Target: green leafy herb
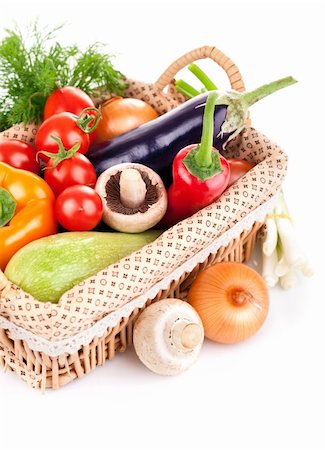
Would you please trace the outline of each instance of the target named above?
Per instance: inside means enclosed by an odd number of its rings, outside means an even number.
[[[47,97],[57,88],[69,85],[78,87],[90,95],[95,94],[100,95],[103,91],[107,91],[122,95],[125,88],[125,78],[119,71],[115,70],[111,62],[112,56],[104,52],[104,45],[96,43],[88,47],[85,51],[81,51],[76,44],[64,47],[55,41],[55,35],[61,26],[49,31],[45,29],[41,30],[36,22],[30,29],[27,36],[23,36],[19,30],[6,30],[7,35],[0,43],[0,130],[4,130],[16,123],[24,122],[25,124],[33,122],[39,123],[42,118],[42,114]]]

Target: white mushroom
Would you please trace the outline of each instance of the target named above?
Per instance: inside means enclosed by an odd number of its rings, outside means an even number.
[[[204,337],[204,332],[201,320],[194,308],[184,301],[176,299],[165,299],[148,306],[142,313],[136,322],[134,328],[133,338],[135,350],[139,358],[149,369],[158,374],[163,375],[176,375],[186,370],[195,363],[198,357],[201,349]]]
[[[167,194],[163,182],[157,173],[146,166],[135,163],[123,163],[109,168],[100,175],[97,181],[95,189],[102,199],[103,203],[103,221],[109,226],[114,229],[122,232],[135,233],[144,231],[154,226],[161,220],[165,213],[167,208]]]

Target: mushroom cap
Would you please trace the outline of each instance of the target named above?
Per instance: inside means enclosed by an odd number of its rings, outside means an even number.
[[[135,324],[134,328],[133,339],[135,350],[139,358],[149,369],[158,374],[163,375],[176,375],[186,370],[194,364],[198,357],[201,349],[204,337],[204,332],[202,323],[200,318],[192,306],[183,300],[175,299],[163,299],[147,307],[139,317]]]
[[[102,220],[110,227],[121,232],[134,233],[142,232],[151,228],[159,222],[165,214],[167,207],[167,193],[163,181],[157,173],[148,167],[144,165],[136,163],[121,163],[105,170],[99,177],[96,184],[95,189],[102,199],[103,205],[103,215]],[[106,199],[107,195],[106,188],[107,183],[111,177],[124,170],[130,168],[138,170],[141,173],[146,173],[152,184],[156,186],[159,196],[157,202],[148,206],[148,209],[144,212],[137,212],[129,214],[121,213],[117,211],[113,211],[108,205]]]

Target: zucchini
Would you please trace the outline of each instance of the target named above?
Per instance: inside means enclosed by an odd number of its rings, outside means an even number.
[[[6,267],[5,274],[8,279],[41,302],[47,302],[58,303],[62,294],[80,282],[137,250],[156,239],[162,231],[151,230],[137,234],[131,234],[115,232],[66,232],[39,239],[28,244],[19,250],[11,259]]]

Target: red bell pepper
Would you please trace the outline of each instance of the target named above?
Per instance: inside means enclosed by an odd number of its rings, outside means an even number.
[[[168,191],[168,206],[166,214],[161,225],[168,227],[192,215],[217,199],[227,187],[230,175],[229,165],[226,159],[220,155],[218,151],[213,146],[214,120],[214,113],[217,97],[217,92],[213,91],[208,96],[203,119],[203,126],[201,143],[190,145],[180,150],[174,159],[173,164],[173,182]]]

